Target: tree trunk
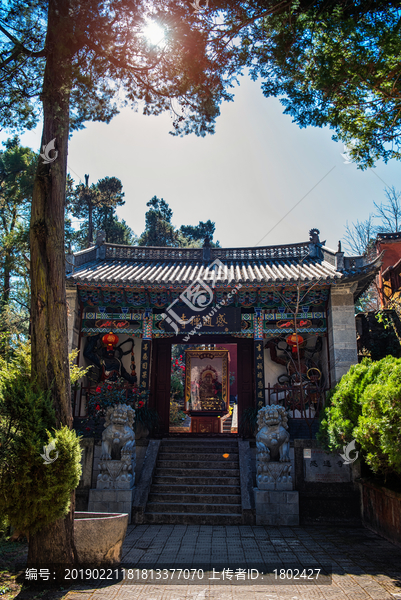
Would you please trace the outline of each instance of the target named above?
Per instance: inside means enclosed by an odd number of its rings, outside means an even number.
[[[89,197],[88,208],[88,240],[87,245],[88,249],[92,244],[93,240],[93,208],[92,201]]]
[[[6,235],[6,242],[3,248],[4,260],[3,265],[3,287],[1,295],[0,304],[0,310],[4,309],[8,303],[10,295],[10,280],[12,265],[12,258],[11,251],[10,242],[7,238],[8,236],[12,237],[13,232],[15,223],[15,213],[8,227],[7,226],[6,218],[4,216],[2,220],[4,232]]]
[[[10,297],[10,288],[11,266],[12,262],[10,252],[8,248],[5,253],[3,276],[3,288],[2,295],[0,303],[0,307],[3,308],[7,305]]]
[[[0,302],[0,316],[3,316],[3,312],[7,305],[9,300],[10,294],[10,276],[11,272],[10,261],[10,256],[8,248],[6,251],[6,255],[4,259],[4,266],[3,285],[1,293]],[[9,325],[8,318],[0,319],[0,334],[4,333],[8,333]],[[0,335],[0,354],[6,353],[7,345],[6,338]]]
[[[51,390],[56,414],[56,426],[72,426],[68,353],[64,242],[64,216],[69,125],[69,102],[71,71],[71,46],[70,33],[73,29],[69,20],[70,1],[66,0],[49,0],[48,25],[46,40],[47,55],[42,96],[44,118],[42,140],[42,148],[55,139],[57,158],[47,165],[40,157],[35,179],[32,203],[30,238],[31,262],[31,314],[32,374],[41,389]],[[74,563],[76,556],[73,533],[73,520],[74,496],[69,515],[29,538],[28,564],[47,566],[50,562],[69,566]]]
[[[36,568],[41,567],[51,568],[55,573],[55,579],[62,582],[65,581],[65,568],[78,563],[74,541],[74,519],[75,497],[75,490],[71,496],[71,506],[70,511],[64,519],[60,519],[48,526],[29,536],[28,560],[27,564]]]

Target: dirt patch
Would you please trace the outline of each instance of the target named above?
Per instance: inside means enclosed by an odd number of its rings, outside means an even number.
[[[20,600],[60,600],[66,595],[67,591],[65,588],[50,588],[45,585],[29,585],[25,579],[25,572],[28,550],[28,545],[26,541],[20,542],[5,541],[4,538],[0,542],[0,600],[12,600],[16,598]]]

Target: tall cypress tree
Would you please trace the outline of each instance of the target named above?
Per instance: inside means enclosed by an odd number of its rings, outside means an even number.
[[[212,93],[211,59],[205,51],[201,24],[189,4],[173,1],[154,3],[152,16],[162,18],[169,26],[171,34],[162,48],[151,46],[142,33],[146,18],[145,4],[134,0],[118,0],[78,2],[74,0],[11,0],[0,7],[1,26],[0,65],[2,71],[3,101],[0,111],[0,125],[11,128],[35,126],[41,109],[43,115],[42,158],[38,163],[33,192],[30,233],[31,269],[32,371],[41,390],[51,390],[55,411],[57,427],[72,426],[72,419],[67,344],[67,317],[65,283],[64,229],[68,142],[71,131],[80,127],[87,120],[109,121],[118,112],[117,95],[123,90],[124,102],[135,106],[142,101],[146,114],[157,114],[171,109],[173,97],[184,110],[174,118],[175,131],[191,131],[201,135],[213,130],[213,122],[218,113],[219,92]],[[30,536],[28,562],[45,565],[51,563],[72,564],[76,561],[72,508],[68,516]]]

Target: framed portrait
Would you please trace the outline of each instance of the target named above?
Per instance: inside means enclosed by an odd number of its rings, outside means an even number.
[[[217,414],[215,413],[225,414],[229,409],[229,354],[228,350],[186,350],[185,407],[192,415],[198,413]]]

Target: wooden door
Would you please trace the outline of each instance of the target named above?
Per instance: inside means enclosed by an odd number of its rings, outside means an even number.
[[[238,425],[240,424],[243,410],[249,407],[255,406],[254,379],[254,345],[252,339],[243,339],[237,341],[237,366],[238,388]]]
[[[157,409],[160,419],[159,429],[161,434],[168,433],[169,429],[170,396],[171,384],[171,344],[170,340],[158,339],[152,340],[152,359],[151,382],[151,395],[150,406]]]

